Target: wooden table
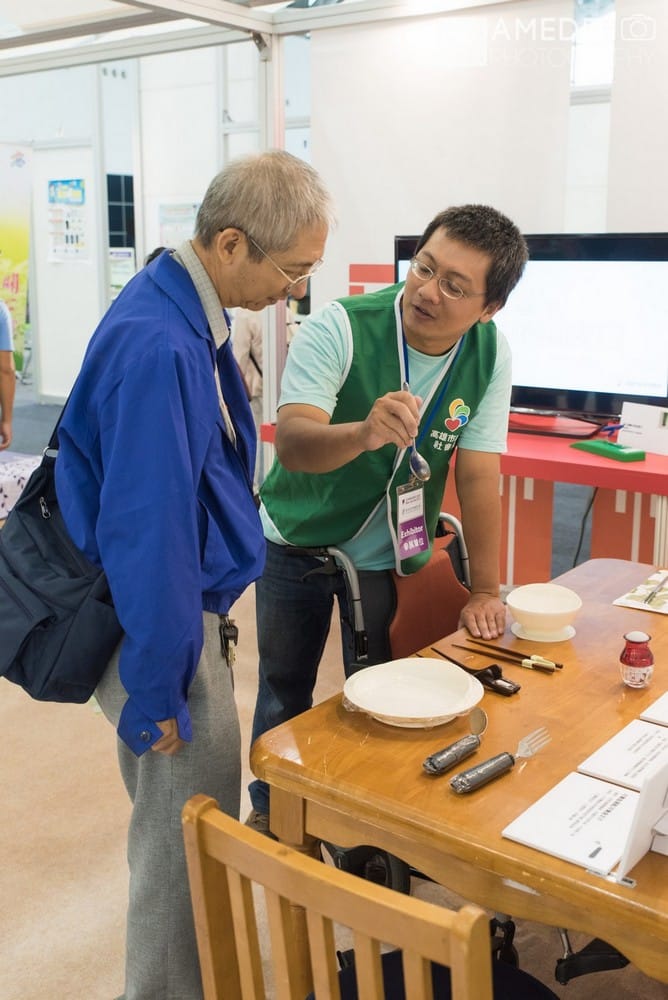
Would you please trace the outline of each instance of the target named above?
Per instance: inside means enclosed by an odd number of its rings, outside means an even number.
[[[431,730],[394,728],[344,708],[338,695],[263,735],[251,748],[252,771],[271,785],[271,827],[280,839],[307,851],[315,836],[347,847],[371,843],[400,857],[441,884],[494,911],[591,934],[614,945],[647,974],[668,983],[668,857],[650,852],[632,871],[637,887],[627,888],[571,864],[501,837],[501,830],[668,688],[668,619],[662,615],[614,606],[610,603],[652,572],[652,566],[609,559],[591,560],[558,578],[579,593],[584,601],[573,639],[554,645],[517,640],[508,629],[502,643],[563,661],[564,669],[550,676],[503,663],[504,674],[522,683],[521,693],[508,698],[486,691],[482,703],[490,719],[483,741],[484,755],[470,758],[463,767],[502,751],[513,752],[520,737],[540,725],[548,727],[553,741],[533,759],[518,761],[513,771],[469,796],[458,796],[449,788],[448,777],[429,777],[421,770],[423,758],[467,732],[465,717]],[[651,688],[638,691],[622,686],[618,664],[625,631],[636,628],[649,632],[657,666]],[[460,631],[436,644],[444,653],[465,636]],[[483,666],[491,661],[478,655],[470,657],[471,666]],[[469,656],[452,648],[457,660]]]

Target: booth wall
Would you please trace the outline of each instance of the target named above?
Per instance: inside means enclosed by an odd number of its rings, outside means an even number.
[[[102,221],[107,198],[101,188],[106,172],[134,176],[138,266],[146,252],[161,243],[161,211],[167,205],[197,203],[220,164],[219,53],[211,48],[197,51],[0,78],[0,141],[22,141],[33,145],[32,329],[35,384],[39,400],[48,401],[65,399],[80,367],[85,348],[109,300],[106,235]],[[46,181],[65,177],[86,180],[89,252],[77,263],[50,259],[49,220]]]
[[[0,137],[5,141],[24,141],[32,145],[32,216],[30,297],[34,377],[38,397],[45,401],[65,399],[80,365],[87,344],[108,299],[107,276],[107,240],[102,209],[106,207],[106,195],[103,189],[105,173],[133,173],[133,106],[136,84],[134,62],[117,62],[108,66],[85,66],[0,79]],[[49,182],[74,179],[83,182],[86,244],[78,259],[66,259],[55,250],[53,207],[49,201]]]
[[[164,242],[165,228],[161,226],[161,218],[170,207],[198,204],[214,174],[221,168],[220,53],[218,49],[201,49],[194,52],[183,52],[140,59],[141,174],[143,189],[145,240],[144,250],[148,252]]]
[[[668,119],[668,5],[665,0],[616,0],[617,24],[617,39],[611,107],[611,124],[608,199],[608,231],[668,231],[668,142],[666,138]]]
[[[0,79],[0,138],[4,141],[44,141],[74,137],[79,138],[92,136],[96,111],[95,92],[96,67],[80,66],[56,71],[28,74],[15,77],[4,77]]]
[[[394,234],[420,232],[437,212],[450,205],[472,201],[489,203],[511,216],[524,231],[562,230],[564,221],[570,93],[570,33],[559,28],[572,15],[572,0],[550,0],[533,4],[520,3],[414,20],[322,30],[312,35],[312,159],[335,195],[341,222],[327,249],[327,265],[313,283],[315,305],[347,291],[350,265],[391,262]]]

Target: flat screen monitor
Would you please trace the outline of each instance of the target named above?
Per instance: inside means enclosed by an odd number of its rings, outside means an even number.
[[[513,382],[511,412],[574,417],[599,423],[618,418],[624,401],[668,407],[668,233],[627,234],[558,234],[526,235],[530,256],[522,279],[494,320],[509,340],[513,355]],[[405,279],[418,236],[395,237],[395,280]]]

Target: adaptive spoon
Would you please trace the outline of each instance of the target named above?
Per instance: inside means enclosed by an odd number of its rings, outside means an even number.
[[[434,775],[440,775],[471,755],[481,746],[480,738],[487,728],[488,720],[486,712],[477,705],[470,713],[469,718],[471,733],[426,758],[423,764],[423,769],[428,773]]]
[[[410,448],[409,465],[412,473],[418,481],[425,482],[429,480],[431,476],[431,469],[426,459],[417,451],[415,443],[415,438],[413,438]],[[411,392],[408,382],[404,380],[403,385],[403,391]]]

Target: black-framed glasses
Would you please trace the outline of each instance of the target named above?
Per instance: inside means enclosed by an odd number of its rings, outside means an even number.
[[[432,268],[415,256],[410,259],[410,268],[413,274],[421,281],[426,282],[436,277],[440,292],[447,298],[455,300],[472,297],[485,296],[487,292],[466,292],[455,282],[448,278],[439,276]]]
[[[314,263],[308,272],[296,278],[292,277],[284,271],[270,255],[264,251],[250,235],[246,234],[248,239],[263,256],[278,270],[288,283],[286,291],[290,292],[293,288],[309,279],[318,272],[324,262],[322,258]]]

